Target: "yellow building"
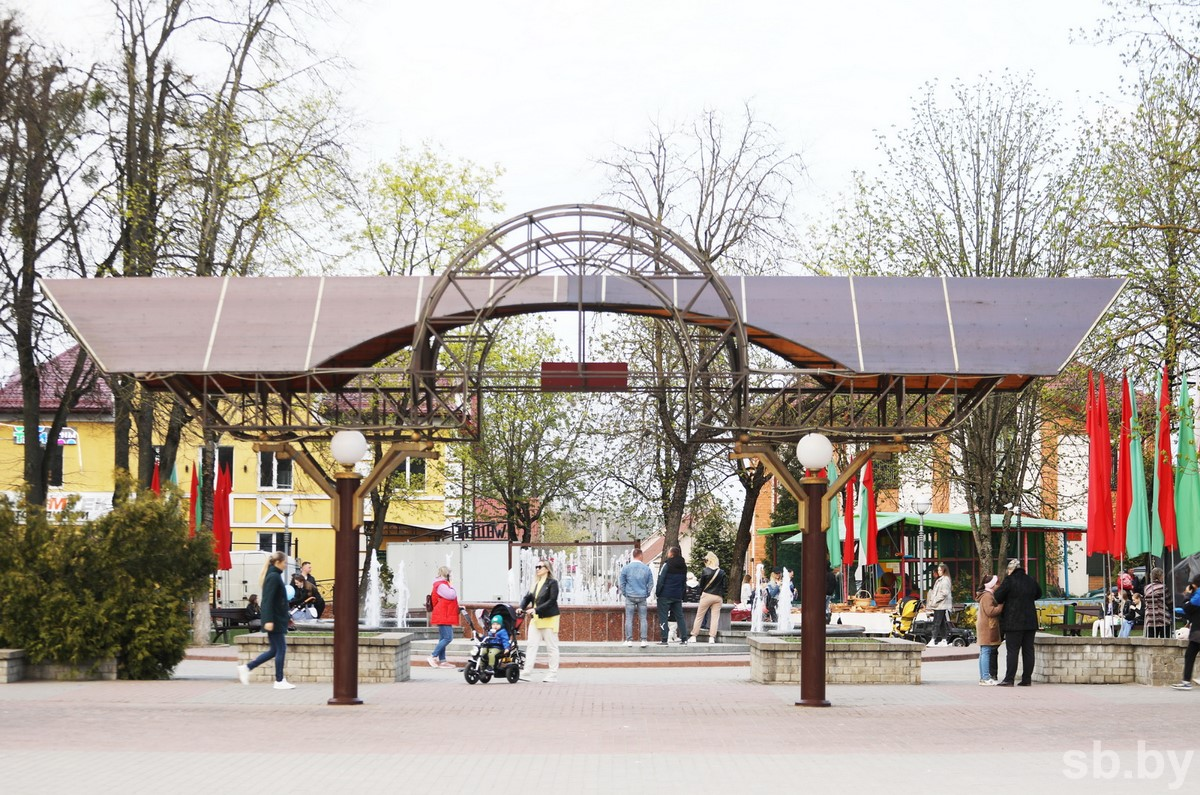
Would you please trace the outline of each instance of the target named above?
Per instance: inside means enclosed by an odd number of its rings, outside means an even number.
[[[289,549],[297,559],[312,561],[315,578],[332,582],[334,569],[334,541],[332,501],[297,464],[268,452],[256,452],[252,443],[229,439],[216,450],[218,463],[232,473],[231,518],[233,550]],[[113,399],[107,383],[100,379],[70,415],[53,457],[47,511],[61,511],[72,497],[77,498],[77,507],[91,519],[111,510],[114,483],[113,468],[114,450]],[[404,498],[394,498],[389,508],[383,543],[416,537],[437,540],[453,519],[447,514],[444,471],[438,460],[410,459],[398,471]],[[13,374],[0,387],[0,420],[6,432],[0,443],[0,488],[14,497],[23,489],[23,460],[24,430],[21,417],[23,403],[19,375]],[[77,349],[73,349],[48,362],[42,370],[43,413],[47,424],[58,402],[67,371]],[[199,437],[194,431],[181,442],[174,473],[162,473],[163,481],[174,479],[185,497],[189,495],[193,468],[200,459]],[[290,496],[297,507],[287,520],[278,509],[283,497]],[[369,501],[364,505],[364,522],[368,528],[374,522]],[[361,465],[364,475],[370,466]]]

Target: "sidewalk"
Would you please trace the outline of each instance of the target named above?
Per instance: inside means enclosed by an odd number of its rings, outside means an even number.
[[[1194,790],[1200,775],[1181,754],[1194,746],[1200,693],[1128,685],[1013,688],[978,687],[976,661],[946,661],[925,667],[925,685],[830,685],[831,709],[796,708],[799,687],[752,685],[746,668],[714,667],[564,669],[557,684],[495,682],[469,687],[458,672],[414,666],[410,683],[360,686],[361,707],[329,707],[330,685],[301,685],[290,692],[237,684],[231,662],[194,660],[182,663],[176,680],[161,682],[18,683],[0,686],[0,763],[4,792],[235,792],[302,782],[306,791],[475,792],[485,780],[573,793],[654,792],[705,793],[824,785],[893,793],[928,793],[931,786],[1026,788],[1028,792],[1093,793],[1169,790],[1176,781]]]

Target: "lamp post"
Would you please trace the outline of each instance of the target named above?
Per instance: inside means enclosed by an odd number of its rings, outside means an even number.
[[[825,697],[826,674],[825,669],[825,648],[826,632],[824,606],[825,598],[825,556],[823,504],[828,481],[825,476],[806,475],[799,481],[803,491],[805,508],[805,521],[802,551],[801,700],[795,703],[799,706],[826,707],[831,705]],[[832,458],[832,443],[822,434],[810,433],[797,443],[797,459],[809,472],[818,472],[826,468]]]
[[[918,549],[918,589],[924,594],[927,569],[925,564],[926,550],[926,537],[924,527],[924,516],[932,509],[931,501],[927,498],[922,497],[914,500],[913,507],[919,516]]]
[[[327,702],[332,705],[354,705],[363,703],[357,696],[358,646],[358,536],[355,524],[354,500],[361,478],[353,468],[367,452],[368,446],[365,438],[360,431],[339,431],[331,438],[330,449],[334,458],[344,469],[335,474],[338,505],[338,518],[335,546],[333,697]]]
[[[283,519],[285,553],[290,554],[291,552],[290,519],[295,512],[297,507],[295,500],[291,495],[285,495],[279,501],[277,505],[277,509]]]

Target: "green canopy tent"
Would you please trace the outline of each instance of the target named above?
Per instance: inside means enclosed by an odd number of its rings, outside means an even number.
[[[879,558],[881,563],[901,563],[911,581],[937,562],[945,562],[950,566],[952,578],[969,571],[972,583],[979,579],[977,558],[974,546],[969,515],[959,513],[924,514],[924,525],[927,535],[928,556],[913,555],[922,518],[919,514],[900,512],[878,512],[879,540]],[[1020,559],[1032,575],[1045,587],[1047,565],[1044,534],[1048,532],[1081,533],[1086,531],[1086,524],[1022,516],[1010,522],[1009,556]],[[776,564],[798,569],[800,545],[803,539],[797,524],[758,529],[757,534],[768,536],[788,536],[778,542]],[[1004,514],[991,514],[991,522],[995,532],[999,533],[1003,524]],[[844,528],[839,526],[836,530],[844,539]],[[921,583],[923,589],[930,583]]]

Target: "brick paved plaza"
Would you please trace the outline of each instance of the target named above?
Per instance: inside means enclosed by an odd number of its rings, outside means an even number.
[[[539,786],[562,793],[793,791],[818,784],[840,791],[901,793],[964,792],[995,785],[1009,791],[1072,793],[1196,791],[1200,764],[1182,755],[1195,747],[1200,693],[1132,685],[978,688],[975,661],[928,662],[922,685],[829,686],[832,709],[796,708],[797,686],[750,684],[748,667],[622,668],[564,668],[559,683],[466,685],[458,673],[415,666],[410,683],[360,686],[364,706],[329,708],[330,685],[304,684],[289,692],[237,684],[230,663],[186,661],[172,682],[13,683],[0,688],[0,792],[242,792],[261,788],[319,793],[364,791],[454,793]]]

